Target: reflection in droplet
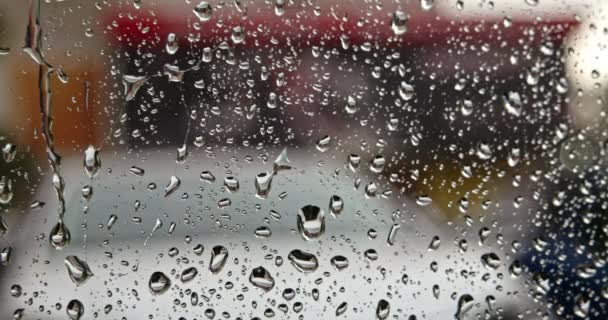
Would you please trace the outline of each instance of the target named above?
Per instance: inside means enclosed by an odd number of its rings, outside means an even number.
[[[339,271],[343,270],[349,266],[349,262],[347,258],[343,256],[339,255],[332,257],[330,260],[331,265],[337,270]]]
[[[468,294],[464,294],[459,297],[456,314],[455,315],[456,320],[463,320],[465,315],[473,306],[473,297]]]
[[[213,10],[212,11],[212,7],[207,1],[203,1],[194,7],[193,11],[200,21],[207,21],[211,18]]]
[[[268,195],[271,189],[271,184],[273,175],[268,172],[264,172],[257,174],[255,178],[255,182],[256,196],[261,199],[265,199]]]
[[[198,270],[194,267],[189,267],[183,271],[180,277],[180,280],[184,283],[185,283],[189,282],[195,278],[198,273]]]
[[[98,172],[101,166],[101,162],[99,154],[99,150],[97,150],[93,145],[89,145],[85,151],[84,156],[84,165],[85,171],[90,178],[93,178]]]
[[[333,195],[330,199],[329,208],[331,213],[335,215],[337,215],[341,213],[344,207],[344,202],[341,197],[337,196],[338,195]]]

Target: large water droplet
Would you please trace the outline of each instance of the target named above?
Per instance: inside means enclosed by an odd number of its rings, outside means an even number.
[[[490,269],[497,269],[500,265],[500,259],[497,254],[490,252],[492,253],[486,253],[481,256],[481,260],[484,266]]]
[[[60,250],[64,248],[64,247],[68,245],[71,239],[71,234],[69,230],[63,221],[59,221],[52,229],[49,235],[49,240],[52,246],[56,249]]]
[[[323,234],[325,228],[324,213],[319,207],[312,205],[306,205],[299,210],[297,217],[297,226],[298,230],[303,238],[307,240],[312,240],[319,237]]]
[[[166,44],[165,48],[167,53],[171,55],[175,54],[178,51],[179,47],[178,41],[176,35],[173,33],[169,33],[167,36]]]
[[[152,274],[149,280],[149,288],[152,294],[155,295],[159,295],[164,293],[169,289],[171,285],[171,281],[164,273],[157,271]]]
[[[256,196],[261,199],[265,199],[268,195],[270,191],[271,187],[272,178],[273,176],[271,173],[267,172],[263,172],[256,175],[255,180]]]
[[[348,305],[347,302],[343,302],[339,304],[336,310],[336,316],[339,316],[345,313],[347,310]]]
[[[165,187],[164,192],[165,192],[164,196],[166,197],[170,195],[176,190],[177,190],[181,183],[180,179],[175,176],[171,176],[170,180],[167,186]]]
[[[339,271],[343,270],[349,266],[349,262],[347,258],[343,256],[339,255],[332,257],[330,260],[331,265],[337,270]]]
[[[391,28],[395,35],[400,35],[404,34],[407,30],[407,27],[408,17],[406,13],[402,11],[398,10],[393,13],[391,21]]]
[[[14,144],[8,143],[2,148],[2,155],[5,162],[8,163],[12,162],[15,158],[16,154],[16,147]]]
[[[381,320],[387,319],[390,313],[390,306],[389,302],[383,299],[382,299],[378,302],[376,310],[376,317]]]
[[[13,197],[13,193],[12,180],[11,178],[6,176],[2,176],[1,178],[0,176],[0,204],[7,204],[11,201]]]
[[[260,266],[253,269],[249,277],[249,281],[256,287],[260,288],[267,292],[271,290],[274,287],[275,281],[274,279],[266,269]]]
[[[82,316],[84,313],[84,307],[82,303],[78,300],[74,299],[69,302],[66,307],[66,311],[69,318],[69,319],[74,320],[79,320]]]
[[[291,251],[288,255],[288,259],[297,270],[301,272],[311,272],[315,271],[318,267],[318,261],[315,255],[297,249]]]
[[[201,1],[198,5],[197,4],[193,10],[194,14],[197,16],[200,21],[207,21],[211,18],[213,10],[211,5],[207,2],[206,1]]]
[[[473,306],[473,297],[468,294],[464,294],[459,297],[456,314],[455,315],[456,320],[463,320],[465,315]]]
[[[180,277],[180,280],[184,283],[185,283],[189,282],[195,278],[198,273],[198,270],[194,267],[189,267],[183,271]]]
[[[85,171],[90,178],[94,177],[98,172],[101,166],[101,162],[99,152],[100,151],[90,144],[84,152],[84,167]]]
[[[70,278],[77,286],[84,284],[89,278],[93,276],[93,274],[90,269],[87,263],[75,256],[69,256],[63,261],[66,267]]]
[[[217,273],[221,271],[225,264],[227,260],[228,256],[228,251],[225,247],[221,246],[217,245],[219,246],[214,246],[211,251],[211,260],[209,266],[209,270],[213,273]]]

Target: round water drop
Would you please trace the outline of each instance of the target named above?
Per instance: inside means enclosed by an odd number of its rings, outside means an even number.
[[[337,215],[341,213],[344,207],[344,202],[341,197],[337,196],[338,195],[333,195],[330,199],[329,208],[331,213],[335,215]]]
[[[160,295],[164,293],[169,289],[171,285],[171,281],[164,273],[157,271],[152,274],[149,280],[149,288],[152,294],[155,295]]]
[[[211,18],[213,10],[211,5],[207,2],[206,1],[202,1],[198,5],[197,4],[193,10],[194,13],[200,21],[207,21]]]
[[[249,277],[249,281],[256,287],[260,288],[267,292],[271,290],[275,284],[275,280],[266,269],[260,266],[253,269],[252,270]]]
[[[339,255],[332,257],[330,260],[331,265],[338,271],[344,270],[345,269],[349,266],[349,262],[347,258],[343,256]]]
[[[388,318],[390,313],[390,306],[389,302],[383,299],[382,299],[378,302],[376,310],[376,315],[377,319],[383,320]]]
[[[71,239],[71,234],[69,230],[65,224],[60,220],[52,229],[49,235],[49,240],[52,246],[56,249],[60,250],[64,248],[64,247],[68,245]]]
[[[84,307],[82,303],[78,300],[74,299],[69,302],[66,307],[66,312],[70,320],[77,320],[81,319],[81,318],[84,313]]]

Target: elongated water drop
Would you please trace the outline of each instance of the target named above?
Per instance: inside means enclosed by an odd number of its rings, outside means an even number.
[[[298,271],[303,272],[312,272],[317,269],[319,264],[317,259],[315,255],[297,249],[291,251],[288,256],[288,259],[291,263]]]
[[[165,192],[164,196],[166,197],[170,195],[176,190],[177,190],[181,183],[180,179],[175,176],[171,176],[170,180],[167,186],[165,187],[164,192]]]
[[[340,271],[345,269],[349,266],[349,262],[347,258],[343,256],[339,255],[332,257],[330,260],[331,265],[337,270]]]
[[[194,267],[189,267],[183,271],[180,277],[180,280],[184,283],[185,283],[189,282],[195,278],[198,273],[198,270]]]
[[[457,310],[455,316],[456,320],[463,320],[465,315],[473,306],[473,297],[468,294],[464,294],[459,297],[459,298],[457,306]]]
[[[261,199],[265,199],[268,195],[271,189],[271,184],[273,175],[271,173],[267,172],[263,172],[258,174],[257,174],[255,178],[255,182],[256,196]]]
[[[382,320],[387,319],[390,313],[390,306],[389,302],[383,299],[382,299],[378,302],[376,310],[376,315],[377,319]]]
[[[93,274],[90,269],[87,263],[75,256],[69,256],[63,261],[66,267],[70,278],[77,286],[84,284],[89,278],[93,276]]]
[[[96,176],[101,166],[101,162],[99,152],[100,151],[90,144],[85,150],[84,155],[84,159],[83,163],[84,165],[85,171],[90,178]]]
[[[211,260],[209,266],[209,270],[213,273],[217,273],[221,271],[225,264],[228,258],[228,251],[225,247],[221,246],[217,245],[219,246],[214,246],[211,251]]]
[[[201,1],[198,5],[197,4],[193,10],[194,14],[197,16],[200,21],[207,21],[211,18],[213,10],[211,5],[207,2],[206,1]]]
[[[52,229],[49,235],[49,240],[51,244],[55,249],[60,250],[64,248],[64,247],[68,245],[71,239],[71,234],[69,230],[63,221],[59,221]]]

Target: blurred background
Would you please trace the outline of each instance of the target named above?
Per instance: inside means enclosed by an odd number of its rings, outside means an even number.
[[[56,0],[40,1],[41,50],[46,61],[69,75],[66,84],[51,76],[53,131],[56,151],[62,158],[68,219],[74,245],[60,254],[48,245],[48,233],[57,220],[57,203],[41,123],[38,65],[22,50],[32,2],[0,0],[0,139],[5,161],[0,161],[1,192],[9,199],[1,204],[3,248],[12,248],[12,262],[0,270],[0,314],[5,318],[24,308],[24,319],[65,317],[66,297],[71,287],[56,290],[21,284],[21,278],[49,277],[56,271],[68,281],[62,261],[68,252],[80,256],[90,239],[90,267],[97,270],[95,289],[79,287],[81,299],[96,317],[180,318],[188,289],[178,288],[166,308],[151,306],[148,315],[115,302],[108,280],[138,268],[151,271],[163,261],[155,251],[148,259],[131,237],[145,242],[157,215],[173,220],[192,227],[191,209],[198,207],[200,239],[258,243],[241,235],[231,238],[226,230],[252,230],[264,223],[241,213],[261,211],[253,177],[273,168],[273,161],[285,147],[294,166],[284,178],[287,191],[300,196],[283,209],[294,214],[304,201],[317,201],[325,209],[331,192],[340,192],[364,213],[341,224],[341,236],[363,244],[375,222],[383,226],[376,244],[393,224],[412,225],[411,251],[401,259],[393,255],[384,268],[399,273],[405,260],[426,290],[436,284],[445,288],[446,310],[431,311],[434,301],[417,297],[418,289],[406,300],[378,279],[373,293],[391,297],[391,318],[453,316],[463,289],[472,288],[476,306],[461,318],[605,319],[607,292],[605,265],[608,229],[605,198],[606,82],[607,4],[599,0],[476,0],[368,1],[222,1],[158,0],[96,1]],[[146,225],[111,231],[106,221],[119,212],[132,215],[122,223],[129,226],[140,217],[138,201],[150,212]],[[487,283],[484,271],[473,271],[486,251],[497,252],[503,265]],[[90,179],[81,167],[89,144],[101,154],[100,172]],[[295,219],[279,222],[273,237],[295,241]],[[125,251],[127,272],[107,267],[108,252]],[[436,234],[449,249],[440,258],[427,256],[429,243]],[[363,310],[376,308],[378,297],[371,294],[349,318],[369,319]],[[242,189],[231,196],[219,177],[241,176]],[[327,299],[331,313],[321,307],[302,314],[334,317],[339,298]],[[174,200],[162,193],[172,175],[182,180]],[[178,233],[151,250],[166,251],[190,233]],[[260,311],[250,313],[251,305],[235,307],[244,319],[259,316],[267,302],[259,299]],[[441,281],[424,272],[435,261],[446,270]],[[212,188],[198,176],[203,169],[214,173],[218,180]],[[18,282],[30,296],[14,299],[9,289]],[[217,202],[228,196],[234,209],[225,215]],[[503,307],[493,310],[487,296],[504,298]],[[144,178],[133,177],[130,166],[147,167]],[[247,257],[248,247],[234,244],[235,257]],[[81,196],[83,186],[93,185],[92,201]],[[394,252],[383,243],[375,250],[390,256]],[[274,206],[281,191],[275,191],[265,205]],[[361,168],[353,168],[352,154],[361,158]],[[132,277],[140,285],[148,282],[147,275]],[[362,277],[367,272],[364,267],[349,271]],[[521,278],[512,274],[519,265],[525,272]],[[45,296],[42,302],[27,302],[30,297]],[[476,248],[462,251],[462,240]],[[345,300],[354,299],[356,290],[347,292]],[[362,257],[365,247],[352,248]],[[420,308],[410,306],[418,298]],[[134,295],[135,301],[150,299]],[[15,145],[15,160],[9,159]],[[104,297],[94,298],[98,289]]]

